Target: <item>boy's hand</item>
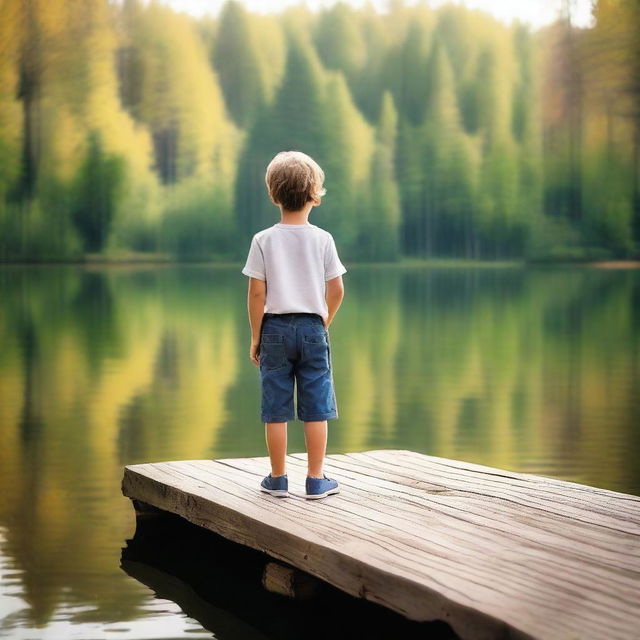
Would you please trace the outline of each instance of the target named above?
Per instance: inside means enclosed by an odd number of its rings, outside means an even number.
[[[259,343],[256,343],[252,342],[250,348],[250,358],[254,365],[255,364],[258,368],[259,366]]]

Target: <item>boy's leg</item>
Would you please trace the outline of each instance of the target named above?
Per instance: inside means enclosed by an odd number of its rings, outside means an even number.
[[[268,423],[265,423],[265,432],[272,470],[270,475],[275,476],[285,475],[286,471],[285,466],[285,461],[287,446],[287,422],[278,422]]]
[[[308,458],[308,476],[319,478],[323,478],[323,467],[327,444],[328,420],[338,418],[332,374],[328,334],[321,317],[317,316],[314,320],[310,321],[301,332],[300,347],[300,357],[296,371],[298,386],[298,418],[304,422],[305,439]]]
[[[306,475],[319,478],[323,477],[323,464],[326,451],[327,441],[327,420],[315,421],[304,422],[304,429],[306,446],[308,457],[308,471]]]
[[[261,417],[265,425],[265,435],[272,469],[271,476],[280,476],[286,474],[287,422],[295,418],[293,396],[294,398],[294,383],[293,362],[288,358],[295,335],[290,329],[286,320],[270,315],[264,321],[261,333],[260,362],[261,386]]]

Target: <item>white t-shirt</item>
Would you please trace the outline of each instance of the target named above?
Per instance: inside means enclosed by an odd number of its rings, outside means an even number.
[[[264,312],[277,314],[299,312],[317,313],[324,318],[328,318],[328,309],[325,297],[325,282],[347,272],[339,258],[333,236],[327,231],[313,224],[289,224],[277,223],[258,232],[253,236],[247,260],[242,273],[250,277],[266,280],[266,299]]]

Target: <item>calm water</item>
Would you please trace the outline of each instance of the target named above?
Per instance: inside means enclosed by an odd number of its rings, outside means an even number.
[[[134,509],[120,491],[123,465],[150,461],[267,455],[259,403],[259,370],[248,360],[249,332],[246,305],[246,279],[236,267],[5,267],[0,274],[0,638],[205,638],[213,635],[171,601],[160,597],[120,568],[122,549],[135,530]],[[344,278],[346,298],[330,330],[339,419],[330,423],[328,453],[384,448],[405,448],[434,455],[571,480],[640,496],[640,271],[583,267],[350,267]],[[302,423],[290,423],[289,451],[305,451]]]

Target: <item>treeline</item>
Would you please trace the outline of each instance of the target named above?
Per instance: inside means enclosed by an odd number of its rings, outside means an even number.
[[[315,157],[325,170],[327,194],[310,219],[333,232],[345,260],[380,261],[440,256],[479,258],[522,257],[533,259],[623,257],[638,255],[640,242],[640,10],[635,0],[598,0],[593,29],[576,29],[567,15],[548,28],[533,32],[525,24],[504,25],[485,13],[449,4],[437,10],[392,2],[387,15],[341,3],[317,13],[300,6],[275,15],[250,14],[239,2],[228,1],[216,19],[194,19],[154,2],[86,0],[79,5],[65,0],[1,0],[0,8],[0,260],[78,260],[89,254],[122,255],[122,250],[161,253],[179,259],[244,260],[252,233],[277,221],[279,212],[267,199],[264,182],[266,163],[281,149],[300,149]]]

